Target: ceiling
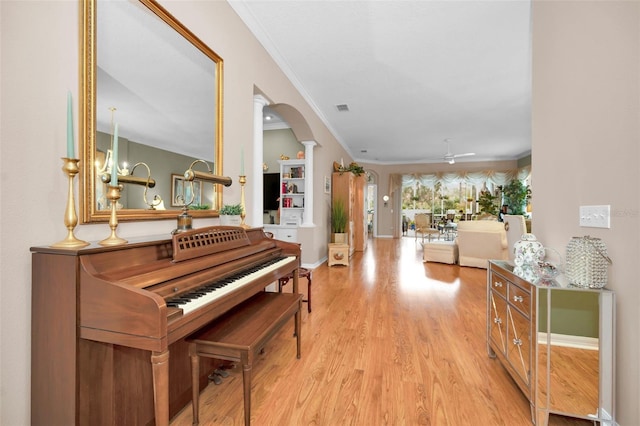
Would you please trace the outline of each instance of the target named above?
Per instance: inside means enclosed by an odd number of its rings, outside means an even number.
[[[452,154],[473,152],[477,155],[458,158],[457,162],[518,159],[531,153],[531,44],[530,2],[517,0],[489,1],[366,0],[356,1],[299,0],[287,1],[259,1],[231,0],[230,4],[355,161],[384,164],[423,163],[442,162],[447,150],[447,139]]]

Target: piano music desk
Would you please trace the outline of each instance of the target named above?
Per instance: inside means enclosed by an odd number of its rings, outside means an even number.
[[[243,381],[245,425],[250,425],[251,389],[251,371],[254,357],[291,317],[295,315],[295,332],[297,347],[297,358],[300,359],[300,323],[300,312],[302,300],[302,295],[294,293],[281,293],[261,292],[241,304],[234,310],[217,319],[208,326],[191,335],[188,339],[192,373],[192,388],[193,424],[197,425],[199,421],[199,356],[233,361],[242,363],[243,371]]]

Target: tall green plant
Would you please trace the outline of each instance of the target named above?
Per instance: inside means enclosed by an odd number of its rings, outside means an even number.
[[[496,206],[495,201],[496,197],[488,191],[481,191],[478,199],[478,203],[480,207],[480,211],[488,214],[497,215],[498,211],[498,206]]]
[[[531,192],[530,187],[518,179],[514,179],[507,184],[503,189],[504,203],[509,207],[511,214],[518,215],[525,215],[526,203],[531,196]]]
[[[333,201],[332,209],[331,224],[333,233],[344,233],[346,229],[347,219],[347,214],[344,203],[341,199],[337,199]]]

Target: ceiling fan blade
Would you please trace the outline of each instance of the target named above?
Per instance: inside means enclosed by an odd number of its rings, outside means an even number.
[[[471,156],[473,156],[476,154],[474,153],[465,153],[461,154],[454,154],[453,157],[456,158]]]

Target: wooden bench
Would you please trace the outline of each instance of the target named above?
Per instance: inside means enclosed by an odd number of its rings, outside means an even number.
[[[254,357],[291,317],[295,315],[295,333],[297,345],[297,358],[300,359],[300,312],[302,301],[302,295],[295,293],[281,293],[261,292],[236,307],[230,312],[217,319],[208,326],[191,335],[188,339],[192,374],[192,390],[193,424],[197,425],[199,421],[199,356],[241,362],[243,369],[244,411],[246,426],[250,425],[251,393],[251,371]]]

